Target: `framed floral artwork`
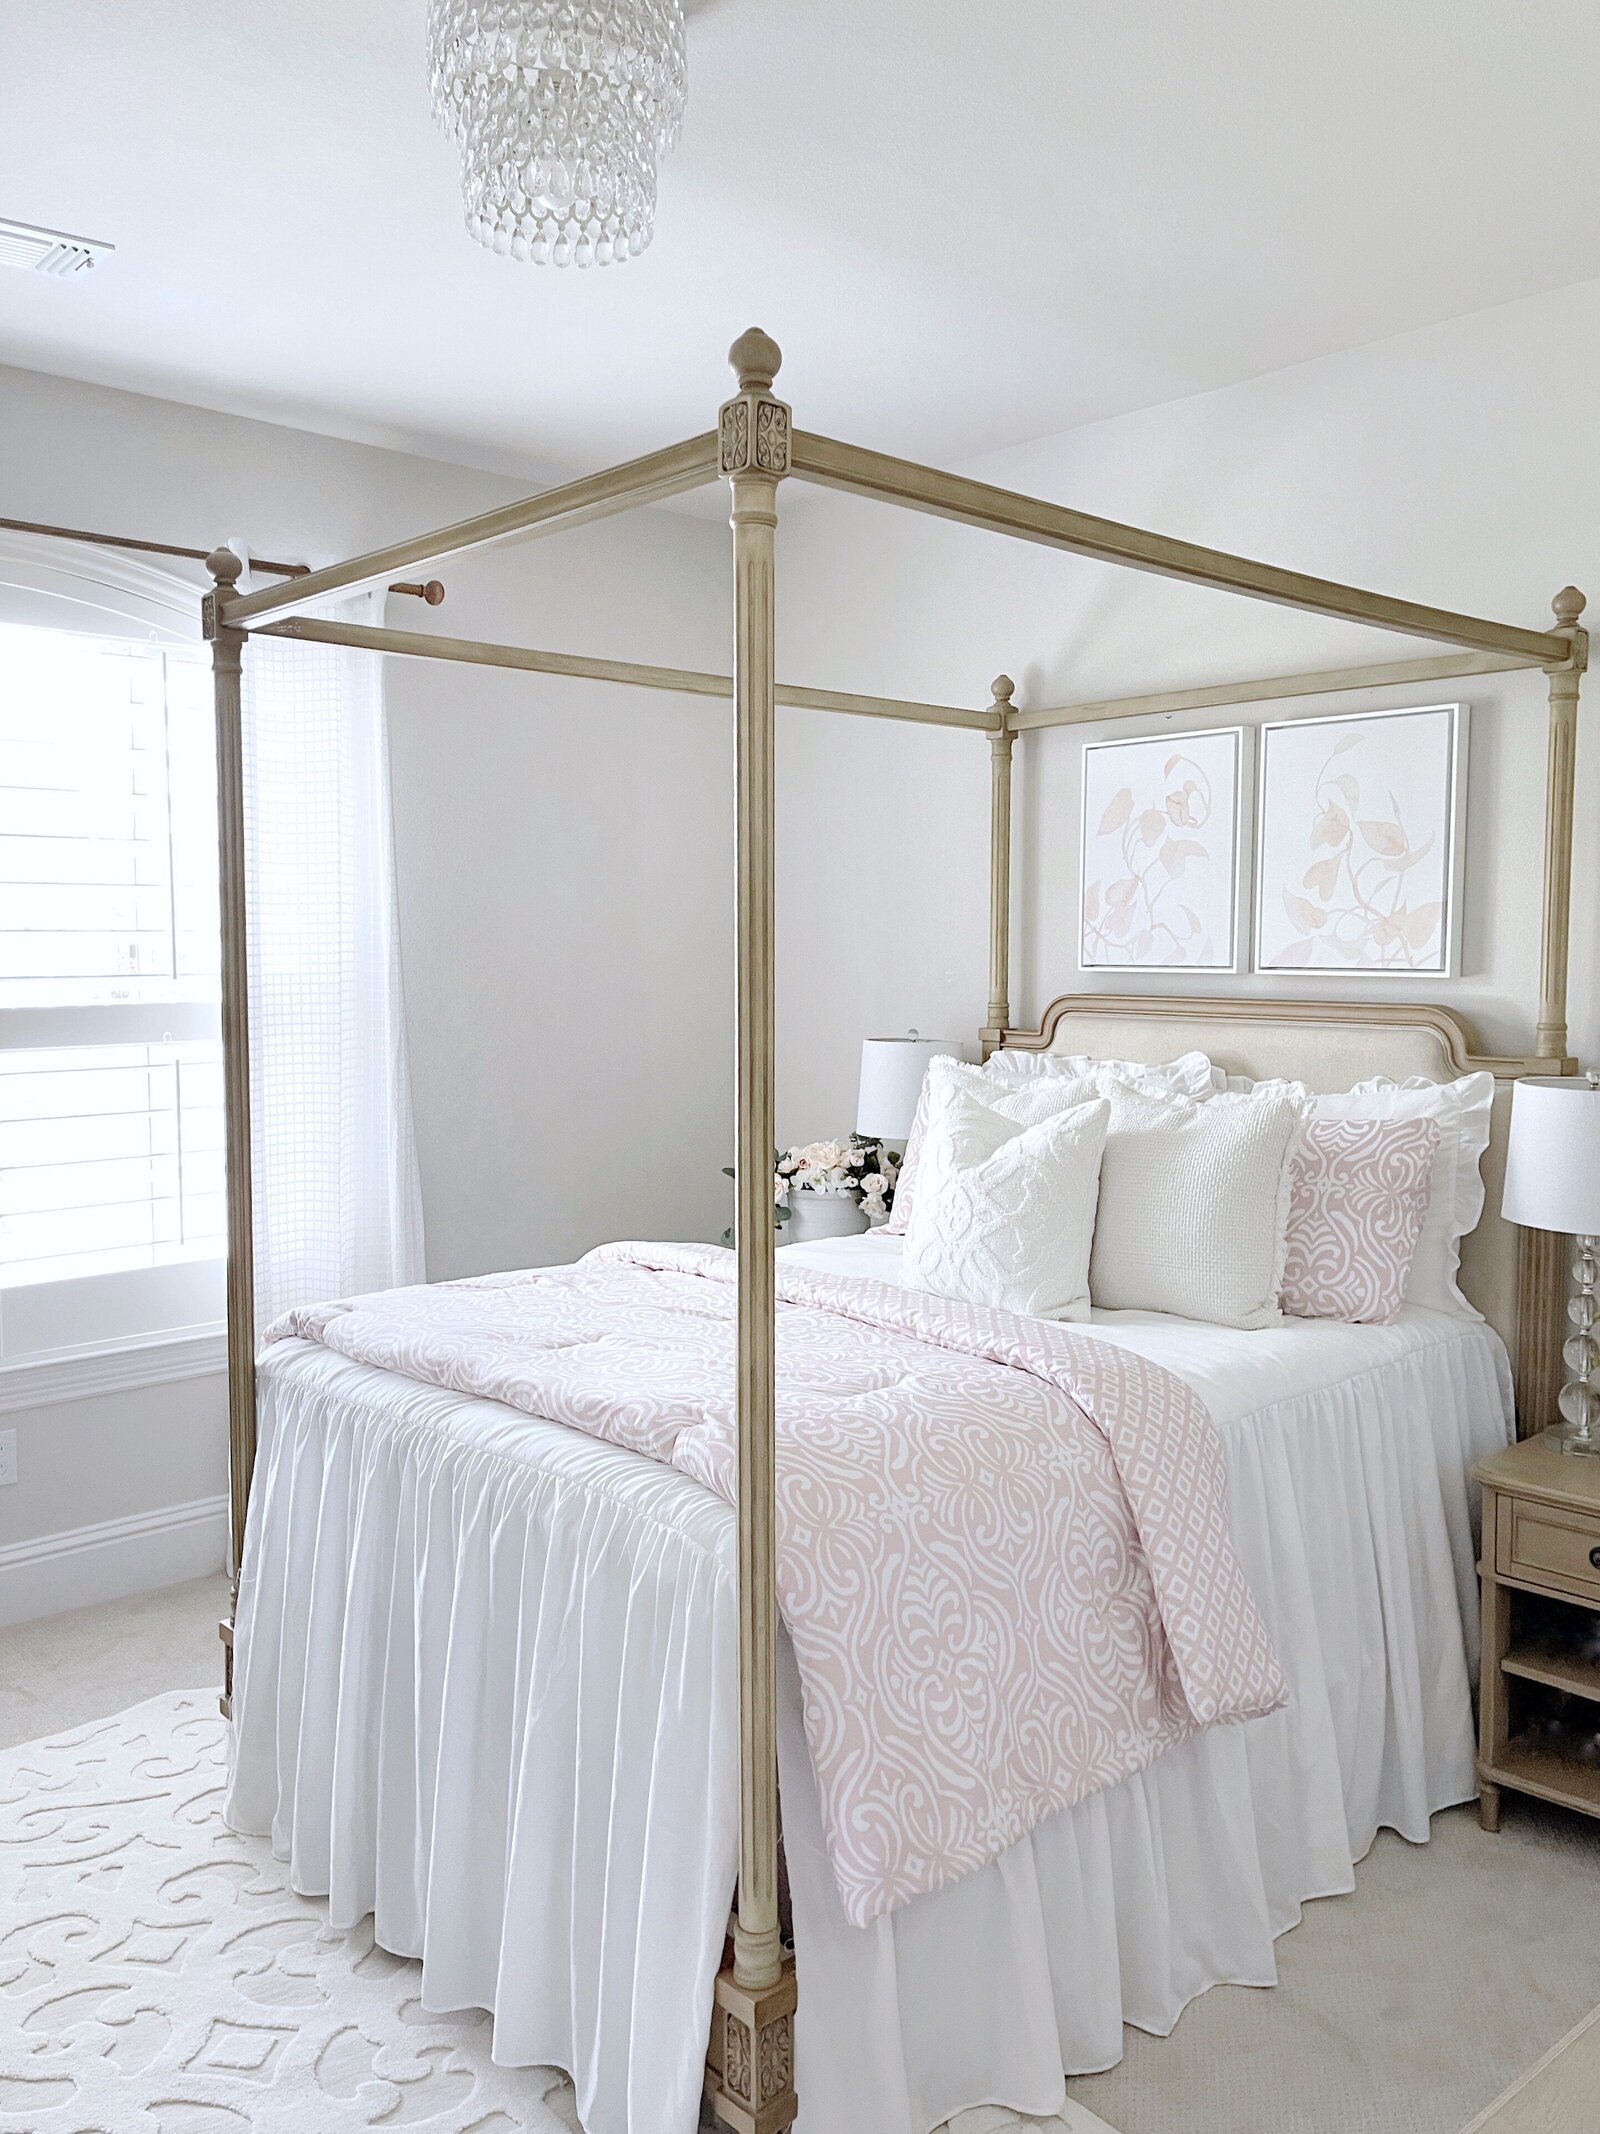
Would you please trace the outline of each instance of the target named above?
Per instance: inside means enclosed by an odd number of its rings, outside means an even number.
[[[1457,704],[1269,723],[1261,727],[1254,964],[1258,971],[1378,976],[1457,975],[1459,968],[1463,832],[1469,707]]]
[[[1170,968],[1226,974],[1241,968],[1245,901],[1244,826],[1249,820],[1250,733],[1238,728],[1085,744],[1083,751],[1079,968],[1122,971]]]

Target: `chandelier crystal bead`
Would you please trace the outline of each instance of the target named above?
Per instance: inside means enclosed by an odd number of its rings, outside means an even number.
[[[430,85],[435,116],[460,150],[467,228],[476,240],[497,252],[539,263],[601,265],[638,255],[652,240],[659,160],[678,140],[686,93],[686,46],[681,0],[612,0],[582,7],[551,0],[430,0],[428,31]]]

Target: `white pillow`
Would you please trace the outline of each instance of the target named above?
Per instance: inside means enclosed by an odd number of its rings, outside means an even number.
[[[1303,1126],[1300,1106],[1290,1095],[1218,1095],[1202,1101],[1114,1088],[1106,1090],[1112,1107],[1091,1263],[1092,1301],[1098,1308],[1158,1311],[1219,1325],[1256,1329],[1278,1323],[1294,1152]]]
[[[991,1104],[952,1077],[932,1086],[918,1191],[904,1241],[903,1278],[909,1285],[963,1301],[1058,1320],[1089,1319],[1089,1265],[1100,1165],[1111,1107],[1104,1099],[1074,1100],[1079,1085],[1065,1078],[1030,1085]]]
[[[1219,1074],[1206,1054],[1194,1050],[1165,1063],[1151,1064],[1053,1052],[1025,1052],[1002,1048],[991,1055],[980,1072],[994,1079],[1023,1079],[1052,1075],[1112,1077],[1131,1085],[1202,1098],[1220,1088]]]
[[[963,1086],[989,1104],[999,1103],[996,1084],[1003,1094],[1014,1089],[1069,1082],[1081,1084],[1077,1095],[1063,1101],[1084,1101],[1113,1079],[1158,1092],[1174,1089],[1197,1096],[1211,1091],[1213,1070],[1204,1053],[1192,1052],[1164,1066],[1148,1067],[1133,1062],[1099,1061],[1082,1056],[1012,1053],[1001,1050],[980,1068],[941,1054],[929,1063],[904,1153],[891,1214],[883,1235],[906,1235],[921,1183],[923,1150],[935,1087]],[[1031,1111],[1005,1114],[1031,1124],[1044,1113]]]
[[[1406,1278],[1405,1303],[1479,1320],[1483,1318],[1458,1287],[1461,1240],[1477,1226],[1486,1199],[1479,1164],[1490,1137],[1495,1078],[1485,1070],[1445,1084],[1414,1076],[1401,1084],[1381,1076],[1357,1084],[1346,1094],[1313,1094],[1301,1084],[1283,1081],[1255,1083],[1236,1077],[1227,1077],[1229,1092],[1286,1093],[1297,1098],[1310,1118],[1336,1120],[1431,1120],[1438,1126],[1439,1142],[1433,1161],[1429,1205]]]

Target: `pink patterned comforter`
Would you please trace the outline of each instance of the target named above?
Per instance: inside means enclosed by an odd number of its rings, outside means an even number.
[[[828,1848],[847,1917],[859,1926],[990,1861],[1054,1812],[1126,1777],[1205,1726],[1275,1711],[1287,1692],[1228,1534],[1220,1444],[1206,1409],[1180,1380],[1146,1360],[1057,1324],[779,1264],[777,1487],[779,1604],[796,1654]],[[733,1500],[733,1255],[719,1248],[633,1244],[605,1246],[573,1266],[404,1290],[292,1312],[266,1337],[313,1339],[354,1360],[549,1417],[670,1464]]]

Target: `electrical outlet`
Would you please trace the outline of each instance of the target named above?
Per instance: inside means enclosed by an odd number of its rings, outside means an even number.
[[[0,1431],[0,1486],[14,1485],[18,1480],[17,1435],[15,1428]]]

